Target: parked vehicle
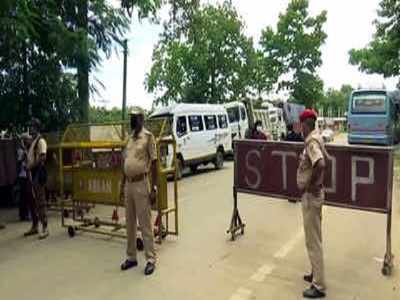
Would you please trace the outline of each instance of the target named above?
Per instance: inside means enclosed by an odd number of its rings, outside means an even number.
[[[228,115],[229,124],[231,131],[232,140],[244,138],[246,131],[249,127],[249,120],[248,113],[246,107],[243,102],[235,101],[224,105],[227,111]]]
[[[163,117],[169,118],[172,129],[172,133],[176,139],[177,145],[178,173],[178,178],[182,177],[182,172],[185,167],[190,167],[192,172],[196,172],[199,165],[206,165],[210,163],[214,164],[216,169],[222,169],[225,155],[232,152],[232,144],[231,131],[228,121],[228,115],[226,109],[221,105],[199,104],[177,104],[171,106],[159,109],[150,116],[151,119]],[[171,165],[172,161],[172,156],[167,154],[167,164]],[[173,153],[169,149],[168,153]]]
[[[253,109],[251,104],[248,101],[246,106],[243,102],[236,101],[225,104],[228,113],[230,126],[232,133],[232,140],[244,138],[246,132],[253,122],[259,119],[262,123],[263,130],[269,134],[275,140],[280,140],[287,135],[287,124],[298,125],[299,125],[299,121],[295,124],[296,115],[298,119],[298,112],[304,110],[304,106],[290,103],[282,105],[284,109],[276,106],[270,103],[266,103],[263,107],[257,109]]]
[[[367,144],[390,145],[399,142],[399,121],[398,123],[399,101],[398,96],[394,93],[390,93],[385,90],[371,89],[369,90],[357,90],[352,93],[349,99],[348,114],[348,142],[351,144]]]
[[[270,125],[270,131],[272,135],[274,140],[281,140],[283,136],[284,137],[286,136],[287,132],[286,127],[286,123],[283,116],[283,111],[281,108],[272,106],[268,109],[268,113]]]
[[[325,143],[328,143],[333,141],[334,139],[334,131],[330,128],[328,127],[323,130],[322,131],[321,135]]]

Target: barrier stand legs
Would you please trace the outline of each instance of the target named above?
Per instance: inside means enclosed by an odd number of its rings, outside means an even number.
[[[232,217],[230,227],[227,231],[228,234],[231,234],[231,240],[234,241],[238,231],[240,230],[240,234],[244,235],[244,229],[245,225],[242,221],[239,212],[237,202],[237,192],[235,186],[233,189],[234,203],[234,205]]]
[[[391,224],[392,214],[392,210],[391,207],[387,214],[387,227],[386,234],[387,232],[386,241],[386,251],[382,268],[382,274],[385,276],[390,276],[392,272],[394,256],[392,253],[391,248]]]

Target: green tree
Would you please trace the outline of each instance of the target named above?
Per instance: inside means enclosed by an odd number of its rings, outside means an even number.
[[[257,99],[261,100],[264,93],[268,93],[272,91],[275,83],[278,81],[279,76],[282,72],[279,68],[279,63],[270,56],[265,54],[263,50],[257,50],[254,54],[253,62],[252,75],[251,85],[255,95],[256,95]]]
[[[236,11],[229,3],[225,3],[218,6],[207,5],[198,9],[194,9],[185,29],[180,29],[180,34],[173,35],[169,34],[161,39],[153,53],[153,65],[146,79],[146,85],[149,92],[155,93],[157,97],[156,102],[166,105],[175,102],[204,103],[222,103],[230,100],[244,97],[249,91],[251,84],[254,52],[252,40],[246,37],[243,32],[244,25]]]
[[[278,82],[278,90],[285,89],[290,92],[290,98],[297,102],[304,104],[308,107],[311,107],[323,97],[323,82],[316,73],[317,69],[322,63],[320,48],[324,43],[327,36],[322,27],[326,21],[326,11],[321,12],[320,14],[314,17],[310,16],[308,0],[292,0],[289,4],[284,14],[280,14],[276,32],[270,26],[263,30],[260,42],[261,48],[263,52],[263,58],[267,67],[263,68],[265,73],[264,77],[268,79],[268,83],[265,87],[266,91],[272,83]]]
[[[399,1],[391,0],[381,0],[378,12],[378,17],[375,21],[376,27],[376,32],[373,39],[368,46],[362,49],[352,49],[349,53],[350,57],[349,62],[354,65],[358,66],[360,70],[369,73],[376,73],[381,74],[385,77],[399,76],[400,72],[400,5]],[[400,79],[397,86],[400,88]]]
[[[57,45],[63,34],[64,26],[54,14],[54,4],[49,1],[21,1],[7,0],[3,4],[0,14],[0,26],[2,30],[0,34],[0,105],[3,109],[0,115],[0,122],[3,127],[12,123],[20,127],[27,122],[31,113],[41,118],[46,128],[56,129],[65,125],[68,120],[74,120],[76,113],[75,107],[79,104],[76,91],[76,82],[71,74],[64,70],[62,64],[63,56],[57,49]],[[64,38],[71,40],[71,35]]]
[[[163,24],[164,30],[162,35],[163,39],[173,39],[177,38],[179,39],[182,35],[186,35],[187,33],[194,15],[200,7],[200,0],[166,0],[166,2],[170,4],[171,8],[169,12],[169,19]]]
[[[103,107],[95,107],[91,106],[90,109],[90,123],[99,123],[114,122],[121,121],[122,119],[122,112],[121,108],[114,107],[111,109],[107,109]]]
[[[322,100],[317,105],[318,110],[323,110],[326,116],[328,112],[334,116],[343,115],[347,111],[349,98],[354,88],[350,85],[342,85],[339,91],[338,90],[331,88],[326,91]]]
[[[133,11],[138,13],[139,18],[153,16],[162,3],[158,0],[121,0],[121,8],[116,8],[105,0],[3,0],[0,5],[0,76],[0,106],[9,108],[10,114],[1,113],[0,123],[7,124],[11,122],[19,124],[25,123],[29,119],[30,113],[28,108],[32,107],[32,113],[42,118],[45,123],[50,123],[51,116],[66,115],[55,119],[64,124],[62,120],[88,121],[88,103],[90,87],[95,92],[95,85],[89,86],[88,74],[101,63],[101,54],[109,55],[114,47],[121,39],[129,24],[126,12],[131,15]],[[65,103],[66,107],[54,105],[56,102]],[[76,101],[76,95],[79,95],[79,101]],[[35,82],[36,78],[43,79]],[[59,111],[55,112],[56,107]]]
[[[118,122],[122,122],[122,109],[117,107],[114,107],[110,109],[104,108],[106,107],[101,107],[91,106],[90,109],[90,123],[95,123],[102,124],[100,123]],[[141,108],[137,106],[132,106],[127,108],[128,111],[132,109],[139,108]],[[152,111],[148,111],[144,110],[145,114],[146,117],[150,115]]]

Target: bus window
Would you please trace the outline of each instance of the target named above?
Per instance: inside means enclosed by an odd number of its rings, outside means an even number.
[[[226,115],[219,115],[218,118],[219,128],[223,129],[228,127],[228,125]]]
[[[207,115],[205,116],[204,117],[205,125],[207,130],[213,130],[217,129],[217,125],[216,116],[214,115]]]
[[[177,120],[177,126],[176,130],[177,132],[177,136],[180,137],[185,136],[183,135],[187,134],[187,123],[186,116],[179,116]]]
[[[355,113],[385,113],[386,111],[386,96],[384,95],[358,95],[360,96],[355,96],[353,97],[352,108],[352,112]]]
[[[246,120],[246,111],[244,107],[240,107],[241,113],[241,118],[243,121]]]
[[[203,129],[203,124],[202,117],[200,116],[189,116],[189,120],[190,126],[191,131],[194,132],[202,131]]]
[[[240,107],[236,106],[227,109],[229,121],[231,123],[238,122],[240,121],[240,117],[239,108]]]

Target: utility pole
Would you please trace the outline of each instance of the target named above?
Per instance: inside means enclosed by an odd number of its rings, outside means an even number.
[[[127,75],[127,61],[128,49],[127,40],[126,38],[123,42],[123,51],[124,57],[123,76],[123,90],[122,109],[122,120],[125,120],[126,118],[126,93]]]

